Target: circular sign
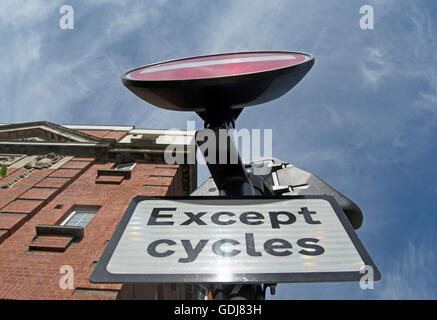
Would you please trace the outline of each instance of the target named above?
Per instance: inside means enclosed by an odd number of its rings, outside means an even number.
[[[159,80],[183,80],[202,79],[222,77],[241,75],[267,71],[293,66],[310,60],[312,56],[301,54],[276,52],[278,53],[245,53],[227,54],[185,59],[169,62],[160,63],[140,68],[126,74],[126,78],[134,80],[154,81]]]
[[[262,52],[230,53],[188,58],[158,63],[137,68],[126,73],[122,76],[122,81],[125,86],[140,98],[158,107],[171,110],[188,111],[215,111],[225,108],[237,109],[266,102],[280,97],[297,84],[311,68],[314,63],[314,57],[306,53],[275,51],[266,51]]]

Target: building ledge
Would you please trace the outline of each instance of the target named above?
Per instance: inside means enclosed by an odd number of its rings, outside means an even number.
[[[29,250],[42,251],[64,252],[73,240],[73,236],[65,235],[61,236],[53,235],[38,235],[33,241],[29,243]]]
[[[37,236],[53,235],[56,236],[69,236],[73,237],[74,240],[79,240],[83,238],[84,236],[84,228],[80,226],[72,226],[50,225],[39,225],[41,224],[35,226]]]
[[[131,170],[127,170],[109,169],[99,169],[101,170],[97,170],[97,177],[102,176],[123,176],[127,179],[129,179],[131,176]]]

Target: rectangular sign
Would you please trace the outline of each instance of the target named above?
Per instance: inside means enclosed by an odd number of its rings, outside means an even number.
[[[367,266],[373,267],[374,280],[379,280],[380,274],[343,212],[333,198],[328,196],[220,197],[202,196],[180,197],[139,197],[133,199],[92,274],[89,281],[96,283],[263,283],[341,281],[359,281],[364,274],[359,272]]]

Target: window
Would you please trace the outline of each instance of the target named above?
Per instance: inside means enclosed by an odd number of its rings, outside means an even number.
[[[71,214],[60,224],[63,226],[81,226],[85,228],[86,226],[91,220],[94,216],[97,211],[94,207],[89,209],[79,209],[73,210]]]
[[[120,164],[118,165],[113,169],[120,170],[131,171],[136,165],[136,163],[128,163],[124,164]]]
[[[119,184],[125,179],[130,179],[133,170],[137,163],[119,163],[115,165],[110,169],[98,169],[97,172],[96,183],[109,184]]]

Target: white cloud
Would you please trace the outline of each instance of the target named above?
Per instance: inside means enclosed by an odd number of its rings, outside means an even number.
[[[26,72],[32,69],[32,65],[41,58],[41,47],[42,39],[40,35],[32,31],[25,35],[18,35],[12,38],[9,45],[12,50],[4,50],[0,60],[3,69],[2,73],[8,74],[12,77],[21,73]]]
[[[419,94],[420,100],[416,101],[418,106],[427,110],[430,111],[436,115],[437,115],[437,92],[432,93],[428,93],[420,92]]]
[[[381,81],[385,81],[387,76],[390,76],[392,71],[389,58],[377,47],[371,47],[365,49],[366,55],[365,60],[361,65],[361,70],[363,74],[365,81],[375,88]]]
[[[433,299],[437,297],[437,291],[435,275],[437,256],[432,242],[425,242],[421,244],[417,244],[410,242],[401,255],[397,260],[393,260],[390,267],[384,272],[382,281],[383,283],[383,288],[377,291],[378,297],[382,299]]]
[[[57,4],[53,1],[35,0],[30,1],[24,0],[2,0],[0,6],[0,25],[6,26],[16,30],[19,30],[24,28],[29,28],[46,19],[49,14],[52,13]]]
[[[2,111],[2,122],[45,120],[65,122],[79,122],[71,119],[68,109],[72,102],[87,99],[93,95],[100,95],[101,105],[87,108],[89,117],[98,109],[100,114],[93,119],[100,117],[99,122],[111,122],[114,117],[108,111],[118,107],[114,105],[114,99],[109,97],[103,88],[97,93],[96,83],[103,84],[108,81],[123,90],[120,80],[121,69],[120,61],[124,57],[116,56],[107,51],[113,44],[123,40],[125,36],[141,30],[144,23],[159,18],[159,13],[154,6],[132,1],[128,3],[116,1],[102,1],[99,8],[95,2],[72,5],[75,10],[75,29],[66,31],[59,28],[57,21],[60,17],[58,4],[53,2],[49,4],[45,1],[7,1],[1,3],[0,24],[5,32],[1,35],[0,50],[0,63],[2,67],[0,71],[3,82],[0,92],[0,107]],[[98,18],[98,13],[105,13],[106,17],[102,20]],[[77,113],[74,117],[87,121]],[[71,45],[78,42],[79,46]]]

